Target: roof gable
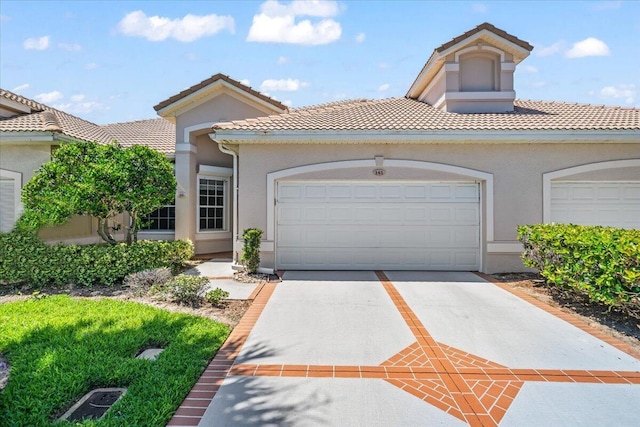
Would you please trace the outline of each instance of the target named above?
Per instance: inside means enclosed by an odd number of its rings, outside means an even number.
[[[287,107],[283,104],[235,80],[224,74],[218,73],[207,79],[157,104],[154,108],[159,115],[170,120],[177,115],[194,108],[203,103],[215,97],[223,91],[227,92],[240,99],[255,106],[267,114],[279,113],[287,111]]]

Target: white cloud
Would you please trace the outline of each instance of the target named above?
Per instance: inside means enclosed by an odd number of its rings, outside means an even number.
[[[89,70],[98,68],[100,66],[96,63],[87,63],[86,65],[85,63],[85,68]]]
[[[293,104],[292,100],[286,100],[282,101],[282,104],[286,105],[287,107],[291,107]]]
[[[355,38],[355,41],[358,43],[363,43],[366,39],[366,34],[362,32],[358,34],[357,34]]]
[[[340,38],[342,32],[341,25],[334,20],[329,18],[337,15],[339,11],[337,2],[316,0],[312,1],[295,0],[285,6],[274,0],[268,0],[261,5],[260,9],[261,13],[253,16],[253,21],[246,41],[298,44],[303,45],[320,45],[335,42]],[[314,23],[307,19],[296,22],[297,16],[306,16],[326,18]]]
[[[44,36],[39,38],[29,38],[23,41],[23,45],[24,49],[31,50],[46,50],[49,46],[50,36]]]
[[[391,68],[391,64],[390,64],[386,62],[380,62],[382,63],[378,63],[377,66],[380,69],[387,69]]]
[[[230,16],[220,16],[213,14],[203,16],[188,14],[183,19],[171,19],[166,17],[154,16],[148,17],[143,11],[139,10],[128,14],[117,24],[117,30],[126,36],[134,36],[143,37],[150,41],[161,41],[168,38],[172,38],[182,42],[191,42],[205,36],[213,35],[225,29],[234,34],[234,19]]]
[[[521,66],[519,69],[525,72],[525,73],[532,74],[538,73],[538,69],[536,67],[529,65],[523,65],[525,66]]]
[[[280,56],[277,61],[277,64],[282,65],[280,64],[284,64],[290,62],[290,58],[284,56]]]
[[[76,102],[80,102],[84,100],[85,96],[86,95],[80,94],[76,94],[78,95],[72,95],[70,98],[71,101]]]
[[[297,79],[282,79],[278,80],[274,79],[270,79],[264,80],[260,86],[260,92],[275,91],[292,92],[308,86],[308,82],[301,82]]]
[[[605,86],[599,91],[599,95],[604,98],[623,99],[628,104],[633,104],[635,101],[636,93],[637,93],[636,89],[635,84],[620,84],[616,86]]]
[[[383,92],[389,89],[390,85],[386,83],[381,85],[376,89],[380,92]]]
[[[12,92],[17,93],[19,93],[24,90],[30,87],[30,86],[27,82],[16,87],[12,90]]]
[[[488,7],[485,4],[481,3],[476,3],[472,5],[472,10],[477,13],[485,13],[488,11]]]
[[[76,43],[58,43],[58,48],[68,51],[80,51],[82,50],[82,46]]]
[[[285,4],[281,4],[276,0],[267,0],[260,7],[261,12],[273,16],[297,15],[319,17],[333,17],[339,13],[337,1],[327,0],[295,0],[286,5]]]
[[[57,91],[53,91],[51,92],[38,94],[34,98],[39,101],[46,104],[49,103],[57,101],[63,98],[63,94],[61,92]]]
[[[550,56],[560,52],[560,50],[564,48],[566,42],[563,39],[549,46],[536,46],[535,52],[539,56]]]
[[[240,83],[246,86],[250,86],[250,80],[246,79],[242,79],[241,81],[240,79]]]
[[[53,107],[71,114],[76,114],[78,115],[91,113],[95,111],[107,110],[110,108],[105,105],[95,101],[86,101],[82,102],[75,102],[63,104],[57,104]]]
[[[574,43],[572,48],[568,51],[567,51],[565,56],[569,58],[575,58],[595,56],[609,56],[610,52],[608,46],[602,41],[594,37],[590,37],[586,39],[575,43]]]

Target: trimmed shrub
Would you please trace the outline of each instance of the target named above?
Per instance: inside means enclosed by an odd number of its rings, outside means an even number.
[[[220,306],[222,299],[228,298],[230,294],[226,291],[220,288],[216,288],[207,292],[204,297],[205,301],[215,306]]]
[[[243,237],[244,243],[242,260],[248,272],[252,274],[256,272],[260,264],[260,248],[261,238],[263,233],[262,230],[255,228],[251,228],[243,230]]]
[[[72,284],[81,286],[102,285],[112,285],[122,281],[127,275],[144,270],[162,267],[168,267],[175,270],[193,255],[193,245],[189,240],[173,241],[141,241],[131,245],[121,243],[114,245],[103,244],[97,245],[71,245],[61,244],[49,245],[40,240],[34,232],[17,229],[10,233],[0,235],[0,282],[7,283],[25,282],[34,286],[52,285],[61,286]]]
[[[549,283],[586,295],[591,301],[605,304],[610,307],[617,307],[629,312],[640,312],[640,230],[629,230],[605,227],[557,224],[524,225],[518,228],[519,239],[524,245],[523,261],[526,266],[536,268]]]
[[[150,288],[150,293],[156,296],[156,298],[163,300],[169,300],[181,304],[196,307],[202,302],[204,289],[208,286],[209,281],[206,277],[181,274],[175,277],[167,283],[154,285]]]
[[[124,279],[124,285],[130,288],[130,289],[134,295],[141,296],[148,293],[152,286],[157,285],[162,285],[172,280],[173,276],[169,268],[165,267],[160,267],[162,268],[150,269],[130,274]]]

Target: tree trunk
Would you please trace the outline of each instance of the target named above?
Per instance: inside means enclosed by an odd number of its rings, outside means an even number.
[[[113,237],[109,230],[108,224],[108,220],[105,218],[98,218],[98,229],[97,231],[101,238],[106,242],[110,244],[116,244],[117,242]]]
[[[137,242],[138,222],[137,213],[135,212],[130,212],[129,214],[130,216],[131,224],[128,228],[127,232],[127,236],[126,240],[129,245]]]

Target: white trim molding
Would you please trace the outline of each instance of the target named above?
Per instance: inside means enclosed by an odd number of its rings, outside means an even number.
[[[290,143],[303,144],[341,143],[348,144],[365,144],[379,141],[390,144],[415,143],[424,144],[435,144],[444,141],[466,143],[474,142],[486,144],[515,143],[523,143],[527,144],[535,142],[548,143],[593,143],[600,144],[609,142],[637,144],[640,137],[640,130],[538,130],[506,131],[484,130],[433,131],[409,130],[398,131],[392,130],[338,130],[330,131],[314,130],[229,130],[217,129],[210,136],[217,141],[227,144],[259,143],[270,142],[282,144]]]
[[[547,223],[551,222],[551,185],[552,181],[568,176],[601,170],[625,168],[630,167],[640,167],[640,158],[638,159],[631,159],[619,160],[591,163],[550,172],[544,173],[543,176],[543,223]]]
[[[175,148],[175,150],[176,154],[187,153],[192,153],[197,154],[197,147],[187,142],[185,143],[176,143]]]
[[[213,122],[205,122],[203,123],[196,124],[189,126],[185,127],[183,133],[183,141],[186,143],[190,143],[190,135],[192,132],[201,130],[206,129],[210,131],[213,124]]]
[[[479,45],[473,45],[458,51],[454,54],[455,62],[458,63],[460,62],[460,56],[472,52],[476,52],[486,53],[490,52],[499,55],[501,62],[505,62],[505,52],[499,49],[489,45],[477,44]]]
[[[384,167],[389,168],[406,168],[427,170],[452,173],[472,178],[475,180],[484,182],[486,192],[485,197],[481,197],[481,211],[486,211],[486,240],[492,243],[494,235],[494,201],[493,174],[463,167],[445,164],[424,161],[384,159]],[[275,242],[275,221],[276,185],[278,180],[284,178],[306,173],[339,169],[366,168],[376,169],[376,162],[374,158],[364,160],[351,160],[320,163],[296,167],[273,172],[267,174],[267,205],[266,242]]]
[[[202,175],[209,175],[221,177],[231,177],[233,174],[233,168],[215,166],[203,165],[199,165],[198,173]]]

